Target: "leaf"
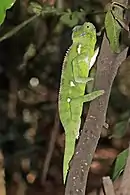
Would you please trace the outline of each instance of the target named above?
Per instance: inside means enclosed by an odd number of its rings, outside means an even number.
[[[32,14],[32,13],[35,14],[41,14],[42,10],[42,6],[38,3],[36,2],[32,2],[29,4],[28,11],[28,12]]]
[[[129,27],[126,23],[124,19],[125,16],[124,15],[126,9],[127,9],[124,5],[120,5],[119,3],[119,5],[115,3],[113,3],[111,10],[112,13],[114,17],[119,23],[122,27],[123,28],[127,31],[129,31]]]
[[[72,12],[70,11],[61,16],[60,19],[62,22],[63,23],[70,27],[73,27],[78,24],[79,20],[82,20],[83,19],[85,15],[83,10],[79,11],[81,12],[76,11]]]
[[[128,155],[128,149],[126,149],[118,155],[116,160],[114,170],[112,175],[112,179],[114,180],[117,179],[124,170],[126,163]]]
[[[6,10],[12,7],[16,0],[1,0],[0,5],[0,25],[3,23],[6,15]]]
[[[124,9],[122,6],[117,5],[113,5],[112,8],[112,12],[114,16],[114,18],[120,21],[123,21],[124,19],[123,17],[124,13],[123,15]]]
[[[129,122],[125,121],[120,121],[122,122],[118,122],[115,126],[113,132],[114,130],[112,137],[113,138],[114,137],[115,138],[119,138],[123,137],[126,132],[127,123]]]
[[[110,10],[108,10],[108,12],[106,14],[105,21],[105,25],[107,36],[109,40],[110,44],[110,46],[113,52],[118,53],[120,52],[120,46],[119,39],[121,31],[121,29],[122,29],[120,25],[117,21],[118,20],[115,20]]]
[[[71,27],[75,26],[78,22],[78,21],[77,17],[75,17],[70,13],[66,13],[60,17],[60,19],[62,22],[63,23],[70,27]]]

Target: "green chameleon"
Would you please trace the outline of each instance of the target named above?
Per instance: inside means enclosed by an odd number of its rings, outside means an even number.
[[[78,135],[81,122],[81,116],[83,107],[83,103],[90,101],[103,94],[104,92],[103,90],[95,91],[84,96],[87,82],[94,79],[89,77],[89,72],[96,59],[97,53],[98,55],[98,50],[95,51],[96,37],[96,30],[93,24],[86,22],[83,25],[79,25],[73,28],[72,37],[73,42],[66,54],[63,64],[59,96],[59,116],[65,131],[65,144],[64,163],[63,167],[64,171],[64,184],[66,179],[66,178],[69,167],[69,162],[74,154],[75,144],[76,139]],[[86,151],[87,153],[87,148]]]

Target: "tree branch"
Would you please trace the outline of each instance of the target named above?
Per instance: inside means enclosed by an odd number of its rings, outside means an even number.
[[[92,160],[93,156],[99,140],[102,128],[103,125],[105,121],[107,108],[112,85],[118,69],[121,63],[125,60],[128,49],[128,48],[124,49],[120,54],[113,54],[110,49],[108,40],[107,39],[105,34],[104,36],[99,57],[97,61],[97,71],[95,85],[95,89],[103,89],[105,92],[105,94],[91,102],[87,118],[86,119],[81,136],[78,143],[72,163],[70,169],[68,177],[66,186],[65,195],[85,195],[86,185],[87,181],[88,173]]]

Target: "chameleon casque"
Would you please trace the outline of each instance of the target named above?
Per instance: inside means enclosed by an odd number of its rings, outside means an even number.
[[[103,90],[95,91],[85,95],[86,82],[93,80],[89,77],[89,72],[96,59],[98,53],[97,49],[95,52],[96,36],[96,30],[93,24],[86,21],[83,25],[79,25],[74,27],[72,33],[72,44],[66,54],[64,59],[62,72],[58,105],[59,103],[59,113],[60,119],[65,131],[65,147],[63,171],[64,175],[64,184],[66,179],[66,178],[69,167],[69,162],[74,154],[75,146],[75,142],[79,132],[81,121],[81,116],[83,107],[83,103],[90,101],[103,94],[104,92]],[[87,153],[87,148],[86,151]]]

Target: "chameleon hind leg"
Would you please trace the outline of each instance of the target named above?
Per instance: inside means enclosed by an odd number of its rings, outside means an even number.
[[[78,138],[79,136],[79,130],[81,122],[81,120],[79,117],[79,123],[77,127],[77,120],[76,122],[72,119],[71,124],[72,124],[70,128],[70,126],[68,126],[69,132],[69,134],[66,133],[65,143],[66,143],[64,158],[64,183],[65,183],[67,175],[68,172],[71,165],[71,160],[72,160],[75,148],[75,139]],[[95,91],[89,94],[75,98],[71,99],[70,100],[69,98],[70,102],[68,102],[70,106],[70,110],[71,108],[71,103],[73,104],[77,103],[77,104],[82,102],[82,103],[90,101],[96,98],[104,93],[104,91],[102,90],[98,90],[100,91]],[[76,128],[74,130],[73,128],[75,127],[75,123],[76,123]],[[74,138],[74,139],[71,139],[71,137]],[[70,134],[71,132],[71,136]],[[69,165],[68,163],[69,161]]]
[[[74,107],[75,107],[75,105],[83,104],[83,103],[91,101],[100,96],[104,94],[104,90],[97,90],[99,91],[95,91],[85,95],[70,99],[69,100],[68,105],[69,103],[70,111],[71,113],[71,106]],[[73,133],[75,134],[74,137],[77,138],[79,137],[79,133],[80,132],[76,131]],[[80,116],[78,120],[79,122],[79,124],[77,130],[79,130],[81,122]],[[72,118],[72,122],[74,120],[73,116]]]

